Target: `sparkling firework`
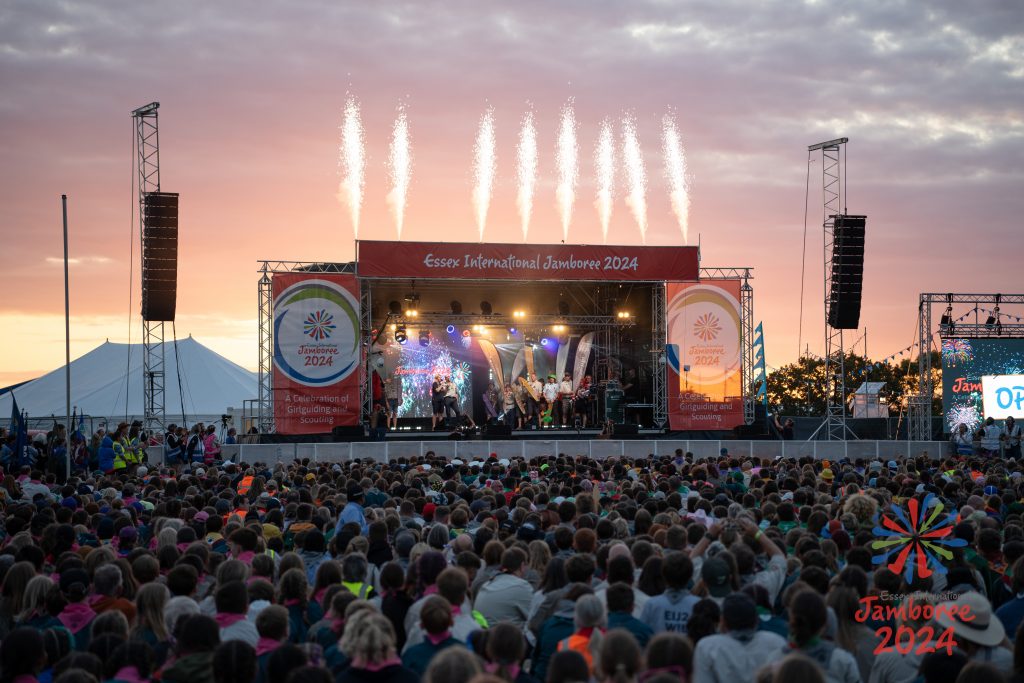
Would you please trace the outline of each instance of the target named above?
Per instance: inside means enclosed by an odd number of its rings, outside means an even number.
[[[518,182],[517,205],[521,222],[524,242],[526,240],[532,211],[534,193],[537,179],[538,159],[537,141],[533,110],[529,109],[524,116],[520,132],[517,150],[517,178]]]
[[[647,220],[646,187],[647,183],[646,171],[638,138],[635,118],[631,115],[626,115],[622,121],[622,153],[628,187],[626,202],[631,209],[640,231],[642,244],[646,242]]]
[[[944,363],[953,366],[970,362],[973,358],[973,349],[969,340],[963,339],[947,339],[942,342],[941,354]]]
[[[558,183],[556,189],[556,200],[563,231],[563,240],[568,240],[568,231],[575,199],[575,190],[578,178],[578,160],[577,127],[573,109],[573,101],[571,97],[569,101],[562,109],[560,126],[557,143],[556,158],[556,164],[558,172]]]
[[[480,240],[483,241],[484,230],[496,172],[496,148],[493,107],[489,107],[481,118],[479,129],[474,150],[474,173],[475,183],[472,196]]]
[[[662,149],[665,167],[665,176],[668,183],[672,209],[677,219],[683,238],[684,245],[688,242],[688,225],[690,201],[686,159],[684,150],[675,120],[671,115],[664,115],[662,122]]]
[[[981,423],[981,415],[975,406],[962,404],[954,404],[946,414],[947,422],[953,432],[957,430],[962,423],[967,426],[968,430],[972,432],[978,428]]]
[[[407,115],[404,106],[400,106],[393,129],[389,152],[388,167],[392,188],[388,195],[387,200],[392,210],[395,219],[398,238],[401,239],[412,167],[412,152]]]
[[[606,118],[601,124],[598,140],[595,150],[595,164],[597,184],[597,195],[595,203],[599,216],[604,243],[607,243],[607,236],[613,207],[614,195],[615,153],[612,126],[610,120]]]
[[[345,174],[339,189],[339,198],[348,205],[355,235],[358,239],[361,207],[365,180],[365,167],[364,134],[358,100],[349,93],[345,106],[342,125],[341,162]]]

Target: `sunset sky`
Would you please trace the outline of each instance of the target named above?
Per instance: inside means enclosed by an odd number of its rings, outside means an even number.
[[[557,243],[562,236],[556,208],[554,155],[559,109],[574,97],[581,156],[570,242],[600,243],[592,155],[601,119],[635,114],[648,177],[648,245],[680,245],[682,236],[669,205],[660,150],[660,121],[674,112],[692,173],[690,239],[702,241],[703,265],[754,267],[755,320],[763,320],[768,363],[776,367],[797,357],[807,145],[848,135],[848,211],[869,215],[862,326],[869,328],[869,356],[883,357],[912,343],[920,291],[1021,292],[1024,257],[1024,15],[1017,0],[916,2],[569,0],[359,2],[340,0],[177,2],[12,0],[0,7],[0,293],[0,386],[40,375],[64,363],[61,192],[70,197],[73,358],[105,341],[123,341],[139,337],[137,264],[129,308],[130,219],[137,206],[131,187],[132,109],[159,100],[163,190],[181,193],[181,253],[177,329],[250,369],[256,367],[257,259],[350,260],[354,250],[353,224],[338,197],[340,125],[347,92],[359,97],[366,136],[367,174],[360,238],[395,239],[395,223],[387,205],[387,142],[399,103],[408,110],[414,161],[403,239],[476,242],[471,167],[477,125],[487,107],[494,107],[498,176],[483,239],[520,242],[514,159],[520,119],[531,103],[537,122],[540,176],[528,241]],[[822,352],[821,157],[812,162],[803,343]],[[623,173],[619,169],[609,243],[639,244],[639,230],[624,201]]]

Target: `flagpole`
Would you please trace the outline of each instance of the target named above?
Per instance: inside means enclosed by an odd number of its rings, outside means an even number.
[[[62,194],[61,198],[62,202],[64,258],[65,317],[66,347],[66,362],[65,369],[66,391],[66,429],[65,440],[66,462],[66,481],[71,475],[71,436],[72,432],[71,419],[71,389],[70,356],[69,276],[67,198],[66,194]]]

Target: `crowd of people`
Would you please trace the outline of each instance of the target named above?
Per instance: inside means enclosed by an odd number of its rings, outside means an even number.
[[[532,459],[447,460],[433,455],[394,461],[231,463],[208,457],[171,463],[106,462],[63,481],[32,463],[6,463],[0,495],[0,682],[338,683],[689,683],[775,682],[952,683],[1024,681],[1024,470],[1016,461],[962,457],[825,461],[721,457],[697,461],[689,453],[638,459],[554,455]],[[949,540],[916,557],[877,549],[883,515],[903,522],[926,511],[929,528],[947,527]],[[895,566],[901,556],[915,572]]]

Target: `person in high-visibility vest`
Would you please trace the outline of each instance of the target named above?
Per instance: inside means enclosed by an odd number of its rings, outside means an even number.
[[[245,474],[240,481],[237,488],[237,493],[242,496],[245,496],[250,490],[253,484],[254,478],[254,471],[250,468],[245,471]]]
[[[587,663],[591,676],[595,673],[597,655],[607,622],[607,618],[605,609],[599,598],[591,594],[582,596],[575,601],[574,620],[577,631],[557,644],[557,651],[571,650],[579,653]]]
[[[124,423],[120,423],[112,439],[112,447],[114,455],[113,462],[113,470],[116,472],[126,468],[128,464],[124,444],[126,431],[128,426]]]

